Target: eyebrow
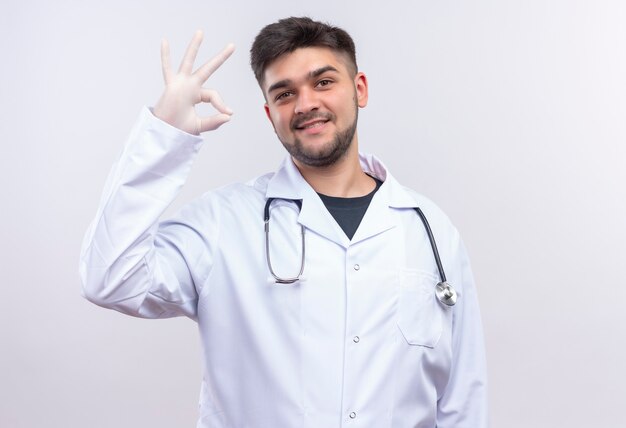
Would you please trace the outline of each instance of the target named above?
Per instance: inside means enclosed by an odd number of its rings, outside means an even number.
[[[311,71],[307,75],[307,79],[313,79],[327,72],[339,72],[336,68],[330,65],[327,65]],[[284,79],[273,84],[267,89],[268,94],[278,89],[286,87],[292,84],[294,82],[290,79]]]

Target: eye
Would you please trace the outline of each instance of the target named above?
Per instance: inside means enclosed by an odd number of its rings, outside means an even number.
[[[292,95],[292,92],[290,91],[286,91],[279,94],[275,97],[275,101],[279,101],[283,100]]]
[[[330,85],[332,82],[332,80],[328,79],[323,79],[319,81],[318,80],[317,86],[320,87],[324,87]]]

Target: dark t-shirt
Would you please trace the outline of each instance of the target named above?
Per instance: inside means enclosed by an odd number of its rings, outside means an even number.
[[[318,194],[328,210],[343,230],[349,239],[352,239],[374,195],[383,182],[373,177],[376,182],[376,186],[374,190],[365,196],[350,198],[346,198],[329,196],[318,193]]]

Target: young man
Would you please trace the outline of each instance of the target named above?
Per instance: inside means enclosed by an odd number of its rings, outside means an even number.
[[[153,110],[144,109],[122,155],[110,174],[99,210],[85,238],[80,267],[85,296],[94,303],[135,316],[157,318],[185,315],[198,322],[204,351],[204,369],[198,427],[324,427],[357,426],[369,428],[450,427],[482,428],[487,426],[484,351],[477,298],[466,253],[455,227],[431,201],[401,186],[375,157],[358,153],[357,110],[367,105],[368,80],[357,68],[353,41],[344,30],[304,18],[288,18],[263,28],[251,48],[252,67],[266,100],[265,112],[289,155],[278,170],[247,183],[228,186],[211,192],[183,208],[173,220],[157,221],[184,183],[202,141],[198,134],[222,126],[232,114],[216,93],[201,86],[233,51],[232,45],[193,73],[193,65],[202,36],[198,32],[191,43],[178,73],[171,72],[167,44],[162,45],[165,92]],[[457,292],[437,289],[440,275],[426,227],[415,209],[420,208],[430,223],[447,278]],[[202,102],[212,103],[220,113],[210,118],[197,117],[193,106]]]

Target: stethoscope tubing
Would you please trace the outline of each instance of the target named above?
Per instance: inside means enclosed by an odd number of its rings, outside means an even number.
[[[270,273],[278,284],[292,284],[299,280],[303,273],[305,264],[305,252],[306,248],[305,241],[305,227],[301,224],[301,236],[302,242],[301,249],[301,261],[299,273],[295,277],[285,278],[279,277],[274,271],[272,267],[270,256],[269,222],[270,218],[270,205],[275,198],[268,198],[265,205],[264,212],[265,247],[266,259]],[[279,199],[295,203],[300,211],[302,207],[302,201],[295,199]]]
[[[446,276],[443,267],[433,233],[426,217],[422,211],[419,207],[415,207],[414,209],[418,214],[426,230],[430,243],[440,277],[440,282],[444,283],[447,282]]]
[[[452,286],[448,284],[434,236],[428,221],[422,210],[418,207],[414,207],[424,226],[429,240],[440,278],[440,282],[436,285],[436,294],[439,301],[446,306],[451,306],[455,305],[457,298],[456,292]],[[285,278],[280,277],[274,272],[271,261],[270,252],[269,222],[270,220],[270,207],[273,200],[277,199],[295,203],[300,211],[302,207],[302,200],[296,199],[268,198],[264,208],[264,221],[266,260],[270,273],[278,284],[292,284],[299,280],[303,273],[305,264],[305,251],[306,247],[305,240],[305,227],[301,225],[302,248],[301,253],[301,261],[299,273],[295,277]]]

